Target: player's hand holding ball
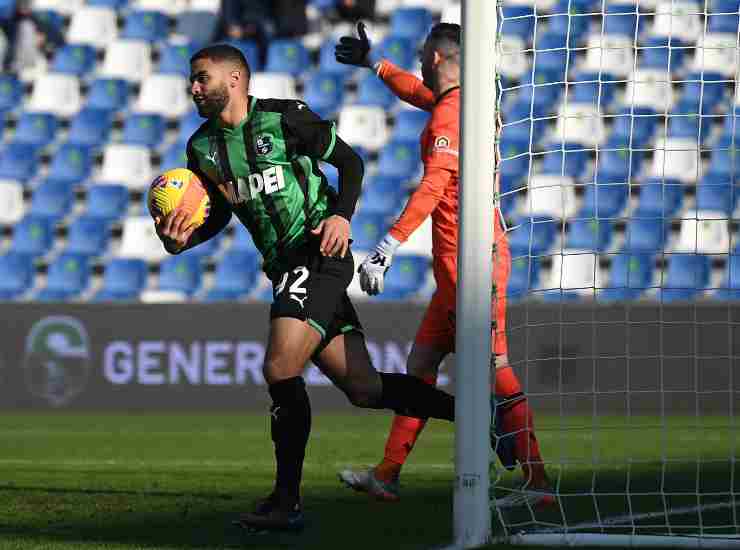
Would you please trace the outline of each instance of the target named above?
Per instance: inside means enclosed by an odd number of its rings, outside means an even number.
[[[393,255],[400,244],[401,243],[390,235],[386,235],[378,244],[373,252],[366,257],[358,270],[360,277],[360,288],[369,295],[376,295],[383,292],[384,286],[384,276],[392,264]]]

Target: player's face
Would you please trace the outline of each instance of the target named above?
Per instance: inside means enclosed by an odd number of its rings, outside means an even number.
[[[205,118],[213,118],[219,116],[229,103],[229,93],[226,70],[223,63],[215,63],[209,59],[197,59],[191,66],[191,93],[199,115]]]

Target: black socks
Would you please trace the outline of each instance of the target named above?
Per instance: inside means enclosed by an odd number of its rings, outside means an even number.
[[[280,498],[299,499],[300,487],[305,451],[311,428],[311,409],[308,395],[306,391],[304,379],[299,376],[280,381],[269,386],[269,393],[274,403],[270,409],[271,417],[271,431],[275,449],[275,454],[277,466],[275,491]]]
[[[450,421],[454,421],[455,413],[455,402],[453,396],[426,383],[419,378],[410,375],[393,373],[378,373],[381,378],[382,386],[381,407],[390,409],[400,415],[421,418],[436,418]]]

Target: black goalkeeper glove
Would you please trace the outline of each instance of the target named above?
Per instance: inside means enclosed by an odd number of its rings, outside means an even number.
[[[365,31],[365,24],[360,21],[357,25],[357,31],[359,38],[348,36],[341,37],[339,43],[335,47],[335,58],[340,63],[364,67],[371,67],[370,55],[371,45]]]

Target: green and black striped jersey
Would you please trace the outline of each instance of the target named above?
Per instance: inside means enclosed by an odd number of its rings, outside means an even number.
[[[321,119],[302,102],[294,100],[260,99],[250,96],[248,116],[235,128],[223,126],[219,119],[208,120],[191,137],[187,145],[188,168],[196,172],[213,192],[220,193],[226,198],[232,211],[250,232],[256,246],[263,256],[263,269],[268,274],[280,271],[292,252],[300,251],[308,241],[309,231],[334,212],[337,196],[318,167],[318,161],[327,159],[332,153],[337,139],[335,123]]]

